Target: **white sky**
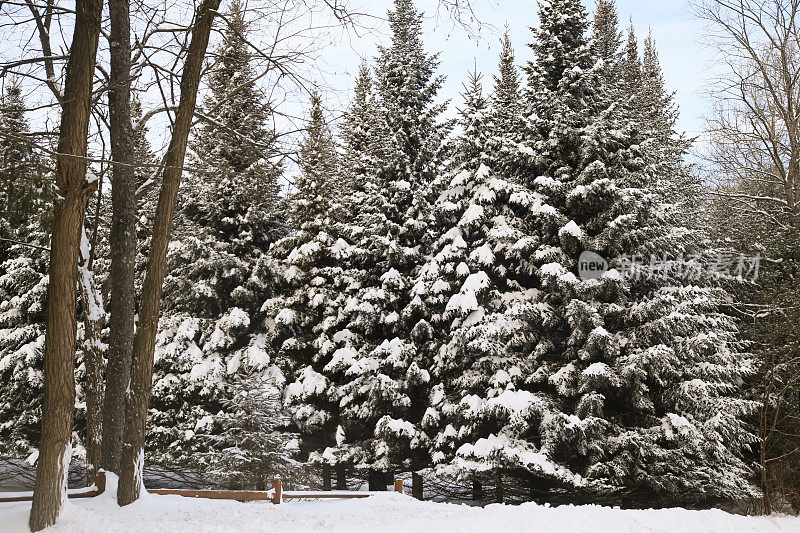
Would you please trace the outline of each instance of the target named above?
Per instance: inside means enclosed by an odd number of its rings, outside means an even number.
[[[492,85],[492,77],[496,72],[501,34],[507,24],[515,47],[517,63],[520,67],[532,58],[532,51],[526,45],[531,39],[530,27],[537,24],[537,0],[471,0],[477,21],[468,24],[468,30],[456,23],[440,6],[439,0],[416,0],[417,6],[425,14],[424,37],[427,52],[440,52],[440,73],[448,76],[440,95],[441,100],[450,100],[449,115],[461,104],[460,91],[469,71],[475,66],[483,75],[484,89],[488,92]],[[679,128],[694,137],[702,130],[702,116],[711,104],[703,90],[709,87],[712,76],[711,54],[701,42],[704,24],[692,14],[686,0],[616,0],[623,32],[631,19],[641,42],[651,28],[656,40],[668,88],[675,91],[681,114]],[[358,20],[369,29],[343,31],[336,24],[328,34],[307,28],[330,23],[324,16],[330,12],[319,1],[311,21],[300,20],[292,27],[306,23],[303,41],[286,41],[285,46],[295,49],[312,39],[316,43],[310,48],[321,49],[320,60],[301,65],[303,76],[320,84],[331,118],[338,116],[352,98],[352,86],[362,58],[372,59],[376,54],[378,44],[388,42],[389,34],[385,16],[393,0],[346,0],[351,9],[368,15]],[[0,28],[0,62],[19,59],[22,47],[34,45],[25,56],[36,55],[36,39],[31,40],[33,27],[27,26],[21,30],[6,26]],[[300,118],[292,124],[282,119],[278,122],[281,129],[292,130],[303,125],[308,103],[307,94],[296,90],[290,90],[276,97],[279,112]],[[153,148],[160,153],[168,142],[166,116],[160,115],[150,123]],[[270,39],[271,21],[266,19],[253,21],[251,28],[257,32],[252,40]],[[171,16],[183,21],[190,13],[180,11],[182,3],[168,8],[168,0],[163,1]],[[143,97],[145,110],[161,104],[160,94],[154,92]],[[30,116],[34,128],[41,127],[46,113],[38,110]],[[69,40],[70,27],[62,30],[63,41]],[[255,0],[249,0],[252,6],[273,5]],[[596,0],[583,0],[591,12]],[[53,100],[47,91],[41,94],[43,100]],[[32,96],[27,103],[32,106],[40,103]],[[229,0],[223,0],[222,11],[226,11]],[[101,51],[101,60],[105,61],[105,51]],[[219,33],[212,39],[218,43]]]

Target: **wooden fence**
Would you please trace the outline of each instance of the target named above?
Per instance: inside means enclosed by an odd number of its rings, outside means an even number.
[[[106,484],[106,479],[105,472],[101,471],[97,473],[95,480],[94,488],[84,489],[79,489],[76,491],[68,492],[67,496],[71,499],[76,498],[86,498],[95,497],[105,492]],[[0,503],[11,502],[33,501],[32,493],[24,495],[5,497],[0,497]]]
[[[246,501],[270,501],[274,504],[279,504],[287,500],[338,499],[364,498],[376,493],[374,492],[352,491],[284,491],[281,479],[275,479],[272,484],[272,489],[265,491],[219,490],[156,489],[146,489],[149,494],[170,495],[176,495],[193,498],[218,499]],[[106,487],[106,480],[105,473],[101,471],[97,474],[94,487],[89,490],[83,489],[68,493],[68,498],[85,498],[98,496],[104,492]],[[33,495],[22,495],[6,497],[0,497],[0,503],[13,502],[32,501]],[[396,492],[403,493],[403,480],[396,480],[393,487]]]
[[[169,489],[147,489],[150,494],[171,495],[176,495],[193,498],[224,499],[243,501],[269,500],[274,504],[279,504],[287,500],[336,499],[366,498],[376,492],[352,491],[283,491],[281,478],[272,481],[272,490],[263,491],[201,490]],[[395,480],[394,487],[395,492],[403,493],[403,480]]]

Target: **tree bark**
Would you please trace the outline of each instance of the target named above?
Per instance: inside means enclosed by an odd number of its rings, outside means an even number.
[[[419,500],[423,500],[423,479],[421,475],[416,472],[412,472],[412,497]]]
[[[479,501],[485,499],[485,494],[481,482],[476,475],[472,480],[472,497],[473,501]]]
[[[504,499],[504,491],[503,480],[501,471],[497,471],[495,475],[496,495],[496,503],[503,503]]]
[[[79,288],[84,310],[84,354],[86,405],[86,450],[87,474],[89,483],[93,483],[98,469],[101,465],[102,452],[101,447],[103,388],[103,356],[101,334],[105,319],[105,313],[102,295],[95,283],[94,275],[90,267],[89,241],[84,228],[81,234],[81,253],[79,267]]]
[[[110,28],[110,50],[109,123],[112,165],[112,221],[110,237],[111,262],[110,267],[110,331],[103,414],[102,465],[106,469],[119,474],[119,468],[125,416],[125,392],[129,384],[134,334],[136,234],[136,177],[132,166],[134,153],[130,95],[131,85],[130,0],[109,0]]]
[[[336,465],[336,490],[347,490],[346,466],[343,462]]]
[[[322,463],[322,475],[323,491],[330,491],[332,487],[331,478],[332,478],[331,467],[330,463]]]
[[[76,302],[78,253],[86,206],[96,183],[88,184],[85,179],[87,139],[93,77],[102,13],[102,0],[76,0],[75,25],[66,74],[55,177],[60,196],[54,204],[53,230],[51,243],[44,366],[44,395],[42,413],[42,430],[33,501],[29,522],[32,532],[54,524],[60,512],[65,491],[75,394],[74,363],[76,340]]]
[[[138,327],[135,334],[129,392],[126,396],[125,424],[120,469],[118,500],[119,505],[126,505],[138,499],[142,485],[143,452],[147,411],[152,387],[153,359],[162,287],[166,269],[166,255],[170,232],[192,118],[194,112],[203,61],[207,48],[213,20],[221,0],[203,0],[197,8],[193,32],[182,74],[180,99],[171,139],[164,162],[165,166],[160,193],[155,215],[151,244],[143,287]]]
[[[368,469],[368,487],[369,491],[386,491],[385,473],[374,469]]]

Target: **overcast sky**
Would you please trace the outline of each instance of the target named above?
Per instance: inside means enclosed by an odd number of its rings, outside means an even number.
[[[473,0],[474,11],[482,26],[472,25],[474,32],[466,31],[441,10],[437,0],[417,0],[417,7],[425,13],[425,42],[428,52],[441,52],[441,72],[449,77],[440,96],[451,101],[451,112],[460,102],[459,94],[468,73],[476,63],[478,71],[484,73],[484,88],[489,90],[495,73],[503,28],[508,25],[515,49],[518,66],[532,58],[532,50],[526,46],[531,37],[530,27],[537,24],[537,0]],[[651,29],[656,41],[668,87],[675,91],[681,112],[679,127],[691,135],[697,134],[702,128],[702,117],[709,104],[703,92],[708,86],[711,76],[709,54],[701,42],[704,24],[693,15],[687,0],[616,0],[622,28],[626,30],[631,19],[641,42]],[[329,95],[329,105],[332,109],[345,107],[352,95],[353,78],[362,56],[370,59],[375,56],[377,43],[388,41],[388,24],[375,20],[375,29],[360,37],[351,33],[339,41],[338,45],[328,48],[323,55],[325,73],[323,82],[338,90]],[[376,16],[384,17],[393,0],[375,0],[363,5],[360,10]],[[584,0],[584,4],[593,13],[595,0]]]
[[[489,92],[496,71],[501,35],[507,25],[515,48],[518,67],[532,58],[532,52],[527,45],[531,38],[530,27],[537,25],[537,0],[470,0],[477,21],[465,19],[466,27],[457,23],[442,9],[440,0],[415,0],[418,8],[425,13],[423,39],[429,53],[440,52],[440,73],[448,77],[439,98],[450,101],[449,115],[461,104],[460,93],[468,72],[475,66],[483,75],[484,89]],[[631,19],[641,42],[651,29],[655,37],[668,88],[674,91],[681,111],[679,128],[692,136],[699,134],[703,124],[702,118],[710,104],[705,94],[712,77],[711,54],[702,43],[704,25],[692,13],[687,0],[616,0],[622,31],[626,30]],[[292,28],[305,24],[304,37],[320,35],[320,59],[299,66],[306,79],[316,80],[322,91],[332,119],[350,104],[355,76],[361,60],[374,58],[379,43],[389,43],[389,29],[385,17],[394,0],[346,0],[351,10],[366,14],[357,19],[358,30],[342,31],[341,25],[330,17],[330,10],[320,3],[312,3],[314,14],[311,19],[299,19]],[[282,116],[277,118],[279,130],[291,132],[304,126],[308,108],[308,92],[296,88],[279,95],[274,102]],[[0,62],[19,59],[21,48],[30,58],[37,55],[32,25],[18,30],[11,26],[0,29]],[[158,115],[149,123],[152,145],[160,153],[165,149],[169,140],[167,116]],[[271,38],[274,20],[251,20],[254,40]],[[145,110],[162,105],[160,93],[154,90],[141,96]],[[41,110],[30,114],[31,122],[41,129],[47,111]],[[185,4],[179,3],[168,11],[172,18],[184,15],[178,8]],[[26,102],[35,108],[40,102],[31,94]],[[583,0],[590,12],[594,12],[595,0]],[[328,36],[314,28],[330,25]],[[53,100],[45,89],[41,94],[42,101]],[[290,38],[285,45],[294,49],[298,44]],[[213,48],[219,41],[219,34],[215,34]],[[66,36],[72,30],[68,26],[62,33]],[[227,9],[228,0],[223,0],[222,9]],[[250,0],[253,6],[259,6],[258,0]]]

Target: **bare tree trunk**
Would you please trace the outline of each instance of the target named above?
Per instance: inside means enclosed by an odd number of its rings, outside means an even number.
[[[417,472],[412,472],[412,497],[419,500],[423,500],[423,479],[421,475]]]
[[[142,485],[142,474],[146,418],[152,386],[153,358],[159,315],[161,292],[166,269],[166,253],[192,118],[195,108],[202,67],[216,10],[221,0],[203,0],[197,8],[194,27],[182,75],[180,99],[169,147],[164,162],[165,166],[160,193],[155,215],[151,245],[143,287],[138,327],[135,334],[129,392],[126,396],[125,424],[121,459],[118,498],[119,505],[126,505],[138,499]]]
[[[102,451],[101,447],[103,388],[103,359],[101,335],[105,319],[105,313],[102,295],[96,285],[90,263],[89,242],[84,228],[81,234],[81,254],[79,268],[79,287],[84,309],[84,353],[86,404],[86,425],[87,475],[91,484],[101,464]]]
[[[322,475],[323,491],[330,491],[332,487],[332,482],[331,484],[332,478],[331,465],[328,463],[322,463]]]
[[[134,170],[132,166],[134,150],[130,99],[131,87],[130,0],[109,0],[110,28],[110,48],[109,125],[112,162],[112,223],[110,237],[111,260],[110,269],[110,333],[103,413],[102,464],[105,469],[118,473],[119,469],[125,416],[125,392],[129,384],[134,335],[136,232],[136,186]]]
[[[102,0],[76,0],[75,28],[67,68],[56,165],[56,183],[61,197],[55,201],[50,257],[48,301],[44,363],[44,392],[41,437],[33,501],[29,522],[32,532],[54,524],[60,512],[65,493],[75,393],[74,380],[74,362],[76,339],[76,298],[78,253],[87,202],[96,183],[87,184],[85,179],[87,139],[93,77],[102,13]]]
[[[495,495],[497,503],[503,503],[504,499],[504,487],[503,483],[502,472],[498,470],[495,475],[495,481],[496,493]]]
[[[336,490],[347,490],[346,467],[345,463],[340,463],[336,465]]]
[[[478,477],[474,476],[472,480],[472,497],[473,501],[478,501],[483,500],[485,496],[482,485]]]
[[[369,491],[386,491],[386,477],[384,472],[373,469],[368,469],[368,487]]]

